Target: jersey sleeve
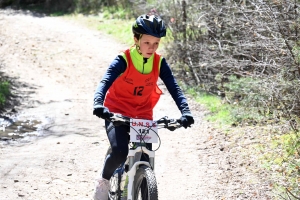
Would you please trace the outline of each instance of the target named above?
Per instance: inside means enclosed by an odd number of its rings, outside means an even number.
[[[181,112],[183,114],[187,115],[191,115],[191,112],[188,105],[187,100],[177,82],[170,68],[164,57],[161,61],[160,72],[160,77],[166,86],[167,89],[171,95],[175,102],[178,108]]]
[[[108,90],[113,83],[121,74],[125,72],[127,64],[123,56],[122,55],[118,55],[112,62],[108,68],[106,72],[99,83],[94,94],[94,109],[97,108],[102,107],[104,102],[105,97]]]

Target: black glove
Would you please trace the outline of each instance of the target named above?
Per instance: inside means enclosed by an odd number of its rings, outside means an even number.
[[[96,108],[95,108],[93,112],[93,114],[100,118],[105,119],[109,119],[113,114],[109,112],[109,109],[104,106]]]
[[[190,125],[194,124],[194,119],[192,115],[188,114],[183,114],[181,118],[180,119],[182,125],[186,130],[186,128],[192,126]]]

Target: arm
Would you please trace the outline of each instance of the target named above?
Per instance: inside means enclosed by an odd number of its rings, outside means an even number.
[[[110,87],[117,78],[126,70],[127,64],[124,58],[120,55],[118,55],[113,61],[108,68],[102,79],[99,83],[96,89],[94,96],[94,109],[103,107],[104,100],[107,92]]]
[[[166,86],[168,90],[175,102],[179,110],[181,111],[182,115],[191,115],[191,112],[188,105],[187,100],[184,95],[176,80],[175,79],[171,70],[164,57],[161,62],[160,73],[160,77]]]

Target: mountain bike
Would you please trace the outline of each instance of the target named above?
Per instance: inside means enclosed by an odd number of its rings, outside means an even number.
[[[155,121],[140,119],[136,119],[120,115],[121,114],[114,114],[109,120],[115,125],[113,126],[126,125],[130,127],[129,136],[130,136],[129,147],[129,152],[126,161],[117,168],[110,179],[109,200],[158,200],[158,191],[157,184],[154,172],[155,151],[159,149],[160,143],[160,139],[158,133],[158,129],[165,128],[173,131],[182,126],[180,119],[169,119],[167,116]],[[152,143],[159,143],[159,145],[156,150],[152,150]],[[111,149],[109,146],[106,156],[111,153]]]

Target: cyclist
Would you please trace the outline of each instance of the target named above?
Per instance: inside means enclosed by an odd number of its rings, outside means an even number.
[[[93,114],[103,119],[107,119],[111,116],[111,112],[119,113],[131,117],[141,119],[153,120],[153,109],[162,93],[157,84],[158,77],[161,78],[182,114],[181,119],[184,129],[190,126],[195,122],[188,105],[187,100],[177,83],[165,58],[156,53],[161,38],[166,35],[166,28],[164,22],[159,16],[153,15],[140,15],[132,25],[133,37],[135,44],[115,58],[108,68],[102,79],[98,85],[94,95],[94,106]],[[115,127],[107,120],[105,120],[105,125],[108,138],[113,152],[106,158],[102,173],[96,181],[96,187],[94,191],[94,200],[108,200],[109,180],[116,168],[126,160],[128,152],[128,133],[129,128],[125,126],[119,126]]]

